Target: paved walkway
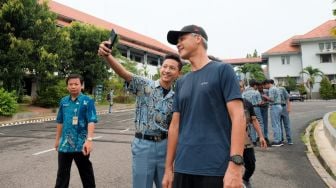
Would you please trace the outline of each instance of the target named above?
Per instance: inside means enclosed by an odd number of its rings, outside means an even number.
[[[34,106],[27,106],[27,111],[18,113],[12,117],[0,117],[0,127],[31,123],[55,120],[56,116],[56,109],[43,108]],[[320,120],[317,125],[314,132],[314,137],[321,157],[329,167],[334,174],[336,174],[336,150],[332,146],[326,137],[323,130],[323,122],[324,121]],[[326,171],[312,151],[311,146],[309,142],[309,133],[311,126],[309,126],[306,131],[307,145],[308,150],[307,155],[312,165],[321,177],[329,187],[336,187],[336,182]],[[113,107],[113,111],[118,111],[134,109],[134,104],[122,104],[116,103]],[[108,113],[108,105],[100,105],[96,106],[98,114],[104,114]]]
[[[57,114],[56,113],[56,109],[38,107],[36,106],[27,106],[24,108],[28,111],[22,112],[20,112],[11,117],[1,117],[0,115],[0,127],[7,126],[22,124],[33,123],[37,122],[50,121],[55,120]],[[134,104],[123,104],[115,103],[113,106],[112,111],[118,111],[130,109],[134,109]],[[97,114],[104,114],[108,113],[109,106],[107,105],[98,105],[96,106],[97,112]]]

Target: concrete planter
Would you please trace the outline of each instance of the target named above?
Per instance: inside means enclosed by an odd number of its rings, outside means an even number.
[[[334,112],[330,112],[326,114],[325,114],[323,118],[323,123],[324,133],[328,139],[330,143],[336,151],[336,129],[331,125],[329,121],[329,116]]]

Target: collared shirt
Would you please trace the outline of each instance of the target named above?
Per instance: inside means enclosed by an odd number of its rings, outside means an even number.
[[[132,79],[129,84],[128,89],[131,92],[136,95],[135,127],[136,132],[141,132],[145,134],[154,135],[159,133],[163,131],[167,131],[172,118],[173,108],[174,91],[170,90],[168,94],[164,96],[163,88],[160,85],[159,80],[155,81],[147,79],[141,76],[133,75]]]
[[[279,91],[280,89],[281,99],[281,104],[285,104],[286,106],[287,102],[288,98],[289,100],[289,95],[287,91],[284,87],[278,87]]]
[[[249,88],[248,88],[242,93],[242,97],[247,100],[251,103],[252,103],[253,106],[258,105],[262,102],[262,99],[260,93],[253,88],[251,87]]]
[[[272,86],[269,90],[269,98],[271,99],[270,104],[272,105],[277,104],[281,104],[281,95],[280,91],[276,86]]]
[[[96,109],[95,108],[94,101],[89,97],[81,93],[75,100],[71,100],[71,96],[67,96],[61,99],[60,104],[59,110],[57,116],[56,122],[62,124],[62,131],[58,151],[63,152],[81,152],[85,141],[87,136],[88,124],[92,122],[97,123]],[[74,117],[78,117],[77,124],[74,124]]]

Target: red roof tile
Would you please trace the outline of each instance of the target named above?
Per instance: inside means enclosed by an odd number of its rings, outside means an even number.
[[[176,53],[176,51],[172,49],[158,41],[154,39],[122,27],[117,25],[98,18],[85,13],[66,6],[57,2],[51,1],[48,4],[51,11],[70,20],[74,20],[94,25],[98,27],[104,28],[109,30],[113,28],[120,35],[121,39],[121,43],[126,40],[134,42],[138,44],[138,48],[143,46],[140,44],[145,44],[146,47],[141,48],[144,50],[148,50],[150,48],[154,48],[151,50],[156,51],[156,49],[160,49],[160,54],[163,50],[166,53]],[[58,24],[66,26],[71,24],[64,21],[59,18],[57,22]]]
[[[300,36],[294,40],[302,40],[313,39],[324,38],[328,38],[332,37],[331,32],[332,29],[336,27],[336,20],[330,20],[326,22],[312,30],[305,34]]]
[[[289,39],[272,48],[264,53],[262,54],[265,55],[279,54],[288,53],[296,53],[300,52],[300,49],[298,45],[294,45],[292,44],[293,40],[299,37],[300,36],[294,36]]]
[[[253,63],[262,63],[262,59],[260,58],[236,58],[234,59],[223,59],[223,62],[231,64],[238,64]]]

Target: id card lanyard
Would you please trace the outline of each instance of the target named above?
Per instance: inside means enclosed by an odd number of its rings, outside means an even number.
[[[72,123],[74,126],[78,125],[78,115],[79,103],[77,100],[76,104],[76,108],[74,110],[74,115],[72,119]]]

